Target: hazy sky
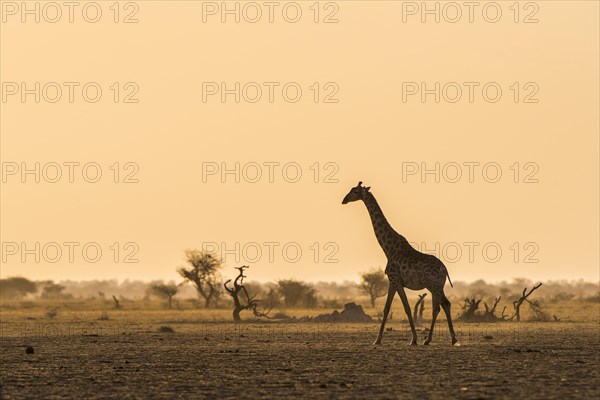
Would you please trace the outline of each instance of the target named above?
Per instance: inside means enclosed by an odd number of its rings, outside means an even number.
[[[599,2],[534,2],[540,8],[511,9],[513,2],[501,2],[501,17],[494,23],[496,9],[475,8],[471,24],[465,7],[457,23],[456,9],[440,8],[440,23],[403,2],[322,2],[317,16],[311,2],[297,2],[302,12],[297,23],[295,6],[283,2],[274,9],[271,24],[267,6],[256,24],[256,9],[240,7],[240,21],[202,2],[149,2],[115,13],[110,2],[100,2],[102,15],[98,23],[87,22],[77,8],[70,24],[66,7],[59,22],[50,23],[56,10],[41,8],[39,24],[31,16],[22,24],[20,10],[4,9],[1,30],[1,150],[3,179],[1,196],[2,276],[21,275],[36,279],[176,279],[175,268],[184,262],[184,249],[215,245],[226,258],[225,273],[242,264],[250,264],[249,277],[263,281],[292,277],[313,281],[357,279],[358,273],[372,266],[385,266],[385,258],[375,239],[364,204],[341,205],[342,197],[360,180],[370,187],[395,229],[425,252],[436,253],[445,261],[453,280],[508,280],[518,276],[534,279],[599,279]],[[33,173],[22,176],[23,167],[32,170],[39,161],[40,183]],[[95,9],[88,9],[84,17],[93,21]],[[94,102],[99,87],[103,95]]]

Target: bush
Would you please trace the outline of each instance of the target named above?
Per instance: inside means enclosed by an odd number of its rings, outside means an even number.
[[[583,301],[587,302],[596,303],[600,303],[600,294],[596,295],[590,296],[583,298]]]
[[[555,303],[572,300],[575,296],[573,293],[559,292],[551,298],[550,302]]]
[[[339,299],[335,298],[331,299],[322,299],[321,301],[322,305],[324,308],[333,309],[338,309],[343,308],[344,303]]]

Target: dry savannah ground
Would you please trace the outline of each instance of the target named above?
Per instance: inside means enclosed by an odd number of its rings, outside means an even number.
[[[372,346],[378,330],[378,323],[330,324],[251,321],[236,324],[227,321],[232,317],[228,310],[110,310],[100,318],[100,311],[66,310],[50,319],[45,308],[14,309],[3,307],[2,314],[0,399],[109,398],[122,399],[179,398],[382,398],[519,399],[526,398],[559,399],[566,398],[599,399],[600,392],[600,304],[566,302],[549,311],[565,317],[558,321],[548,322],[456,323],[460,345],[452,348],[445,319],[441,313],[431,346],[421,346],[425,333],[421,328],[419,346],[408,346],[410,336],[403,312],[394,304],[394,317],[389,323],[382,345]],[[316,315],[317,310],[293,310],[292,315]],[[366,312],[374,316],[381,310],[368,308]],[[32,355],[25,350],[33,348]]]

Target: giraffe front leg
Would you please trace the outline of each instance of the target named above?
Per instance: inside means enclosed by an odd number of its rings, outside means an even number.
[[[413,345],[417,345],[417,335],[415,327],[412,318],[410,306],[405,292],[403,287],[398,288],[398,292],[402,300],[404,307],[406,313],[408,318],[412,333],[412,340],[410,344]]]
[[[391,306],[395,292],[395,290],[391,284],[389,285],[387,298],[386,303],[384,309],[382,321],[379,333],[373,345],[377,345],[381,344],[381,342],[384,332],[385,325]]]

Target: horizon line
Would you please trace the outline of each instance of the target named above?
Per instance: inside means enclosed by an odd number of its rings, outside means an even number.
[[[79,282],[106,281],[116,281],[118,285],[127,282],[131,282],[150,283],[158,281],[170,282],[180,280],[178,279],[154,279],[148,280],[136,278],[126,278],[122,279],[113,277],[113,278],[68,279],[51,279],[47,278],[41,279],[33,279],[20,275],[12,275],[14,276],[2,277],[0,275],[0,279],[20,278],[24,278],[34,282],[48,281],[59,282]],[[556,282],[576,283],[580,282],[596,284],[600,285],[600,276],[597,281],[582,278],[565,278],[559,279],[535,280],[525,277],[511,277],[513,278],[497,281],[488,281],[483,278],[479,278],[471,280],[457,280],[453,283],[460,283],[471,284],[475,282],[482,281],[488,284],[493,284],[510,283],[520,279],[531,281],[532,283],[539,282],[545,283]],[[263,284],[274,283],[280,280],[286,280],[290,279],[314,284],[323,283],[332,283],[343,284],[348,283],[359,284],[359,280],[346,279],[337,281],[335,280],[309,280],[294,278],[278,278],[266,281],[262,280],[246,279],[247,282]]]

